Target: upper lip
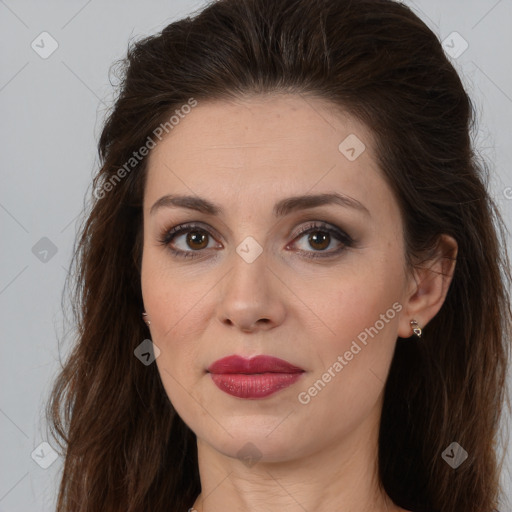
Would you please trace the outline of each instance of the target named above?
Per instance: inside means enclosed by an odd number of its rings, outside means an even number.
[[[232,374],[236,373],[243,374],[274,373],[296,373],[303,372],[304,370],[282,359],[271,356],[263,355],[256,356],[249,359],[236,355],[231,355],[218,360],[211,364],[208,368],[208,372],[216,374]]]

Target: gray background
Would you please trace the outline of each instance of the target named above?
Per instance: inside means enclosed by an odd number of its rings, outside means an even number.
[[[62,458],[51,461],[51,449],[39,446],[47,440],[43,407],[58,369],[59,352],[58,339],[62,338],[63,322],[61,296],[85,195],[90,192],[92,176],[97,169],[96,146],[107,107],[111,105],[113,94],[109,79],[109,66],[125,54],[128,41],[155,33],[171,22],[204,5],[204,1],[178,0],[138,2],[130,1],[46,1],[0,0],[0,35],[2,51],[0,86],[2,156],[0,199],[2,262],[0,270],[0,309],[2,316],[2,342],[0,400],[0,511],[54,511]],[[477,107],[479,114],[479,129],[474,142],[493,170],[490,187],[510,229],[512,223],[512,146],[511,142],[512,96],[511,58],[512,48],[512,0],[413,0],[405,1],[451,49],[452,59]],[[507,501],[502,503],[501,512],[512,512],[512,453],[506,446],[508,454],[502,476]],[[46,59],[39,54],[51,48],[51,39],[39,35],[46,30],[57,43],[59,47]],[[61,346],[62,359],[68,353],[69,345]],[[451,35],[455,30],[464,39]],[[511,424],[507,416],[503,428]]]

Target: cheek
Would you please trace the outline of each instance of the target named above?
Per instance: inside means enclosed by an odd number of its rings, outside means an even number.
[[[318,340],[311,355],[315,368],[300,388],[298,399],[307,411],[304,428],[316,428],[312,417],[328,426],[325,432],[339,428],[348,431],[352,428],[375,407],[382,392],[393,356],[398,326],[398,316],[401,309],[398,276],[388,267],[381,280],[376,278],[377,269],[373,266],[371,272],[353,273],[345,278],[338,288],[331,286],[329,293],[317,294],[317,310],[330,331],[328,336]]]
[[[322,318],[335,334],[344,338],[355,336],[362,330],[372,325],[390,309],[389,316],[393,319],[396,315],[392,305],[401,299],[403,276],[399,260],[382,259],[382,261],[362,262],[360,266],[348,266],[336,277],[332,277],[321,286],[311,286],[309,292],[315,312]]]
[[[171,263],[171,256],[160,249],[149,248],[144,253],[143,257],[141,277],[142,293],[146,310],[150,312],[152,332],[158,333],[160,338],[166,333],[173,337],[180,328],[180,319],[186,320],[187,314],[193,310],[195,305],[199,303],[201,296],[205,294],[205,282],[204,277],[194,276],[188,268]]]
[[[152,254],[149,250],[143,262],[141,277],[143,299],[145,308],[150,314],[150,328],[151,338],[161,351],[157,363],[160,369],[164,369],[174,376],[179,377],[180,382],[185,379],[191,385],[193,376],[203,371],[206,363],[200,344],[193,341],[200,339],[212,314],[211,303],[208,293],[217,281],[213,272],[204,272],[200,275],[190,267],[171,266],[162,254]],[[162,372],[162,379],[166,379],[166,374]]]
[[[172,277],[170,273],[156,274],[146,282],[148,292],[145,297],[145,305],[151,312],[151,338],[161,351],[156,361],[161,380],[169,400],[184,418],[193,418],[202,412],[197,407],[197,402],[202,403],[203,399],[196,386],[202,377],[206,366],[204,347],[199,342],[205,329],[207,315],[205,311],[205,290],[202,285],[193,280],[188,284],[186,279],[176,278],[179,272],[173,272]]]
[[[349,267],[327,285],[320,287],[311,285],[309,289],[310,304],[327,329],[322,330],[327,334],[314,345],[319,369],[312,377],[311,383],[320,378],[323,371],[330,368],[337,375],[343,374],[343,378],[333,379],[332,389],[349,384],[349,388],[357,387],[362,391],[369,385],[368,377],[385,381],[391,362],[397,337],[399,313],[402,309],[401,301],[401,286],[404,278],[400,258],[391,252],[386,257],[382,256],[377,259]]]

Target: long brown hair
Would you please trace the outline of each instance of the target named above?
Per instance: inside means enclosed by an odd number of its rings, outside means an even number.
[[[147,157],[133,161],[133,152],[153,141],[158,128],[176,111],[192,101],[238,98],[251,94],[284,92],[326,99],[363,121],[376,135],[379,164],[395,194],[404,220],[404,237],[409,265],[419,265],[431,254],[441,233],[451,235],[458,243],[457,267],[444,304],[416,342],[399,338],[386,387],[379,442],[379,470],[384,489],[399,506],[416,511],[490,512],[499,506],[499,477],[503,461],[497,461],[496,446],[504,404],[511,404],[505,384],[512,328],[509,289],[510,278],[504,223],[487,190],[488,169],[472,148],[471,136],[475,118],[473,105],[437,37],[406,5],[387,0],[222,0],[212,2],[194,15],[168,25],[161,33],[131,44],[120,69],[122,73],[117,100],[106,121],[98,144],[101,164],[73,256],[73,313],[77,328],[74,346],[55,382],[46,410],[52,432],[65,456],[57,510],[67,512],[187,510],[200,492],[195,435],[176,413],[165,392],[155,364],[144,366],[134,355],[135,348],[150,335],[140,316],[143,309],[140,280],[142,245],[142,209]],[[469,455],[456,470],[443,460],[442,453],[455,440]]]

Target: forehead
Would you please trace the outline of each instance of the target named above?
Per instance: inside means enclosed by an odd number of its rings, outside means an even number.
[[[246,199],[267,201],[269,197],[278,198],[300,194],[338,191],[363,201],[366,196],[373,201],[392,201],[391,193],[376,162],[373,134],[368,127],[325,100],[299,95],[268,95],[251,97],[243,100],[199,102],[189,113],[183,116],[152,150],[149,156],[145,200],[146,211],[163,193],[180,193],[195,194],[227,202],[235,208]]]

